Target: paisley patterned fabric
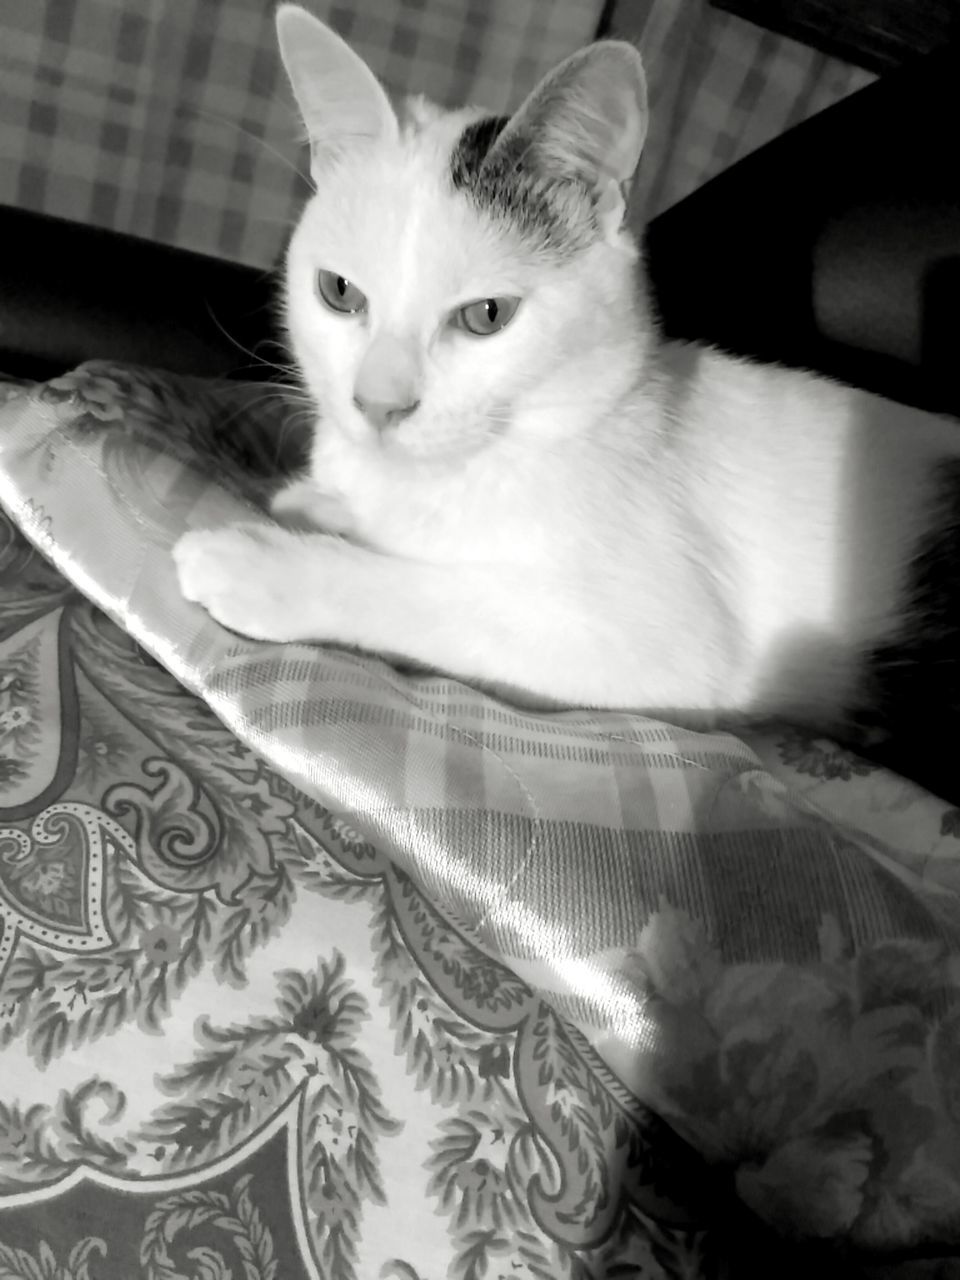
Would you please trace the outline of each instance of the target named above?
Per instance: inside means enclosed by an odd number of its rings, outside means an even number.
[[[183,528],[259,519],[262,487],[298,450],[283,404],[258,388],[214,385],[101,363],[8,398],[0,412],[0,876],[0,1276],[5,1280],[427,1278],[801,1275],[960,1276],[960,915],[957,904],[960,813],[832,746],[783,728],[744,742],[620,714],[524,714],[444,678],[394,671],[375,658],[318,647],[264,645],[232,637],[179,598],[168,550]]]

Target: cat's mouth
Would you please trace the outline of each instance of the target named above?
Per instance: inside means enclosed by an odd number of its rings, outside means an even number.
[[[380,425],[373,423],[352,405],[346,412],[338,415],[340,427],[346,435],[369,449],[390,457],[443,464],[460,461],[480,453],[506,435],[513,421],[513,411],[505,401],[482,412],[475,410],[447,410],[441,413],[431,412],[429,407],[419,406],[400,420]]]
[[[466,460],[481,453],[502,439],[509,429],[511,417],[506,413],[494,416],[486,415],[470,419],[452,414],[439,418],[404,423],[394,433],[381,437],[381,446],[384,452],[408,457],[415,460],[447,464]]]

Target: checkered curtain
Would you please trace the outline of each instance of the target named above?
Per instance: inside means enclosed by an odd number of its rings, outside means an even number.
[[[758,147],[873,80],[873,75],[715,8],[706,0],[616,0],[609,33],[638,41],[644,54],[650,89],[651,127],[631,204],[630,219],[637,228]]]
[[[305,192],[297,121],[275,50],[272,0],[3,0],[0,4],[0,201],[262,266],[273,265]],[[393,90],[424,92],[447,105],[472,100],[499,112],[511,108],[549,67],[595,35],[603,0],[305,0],[351,42]]]
[[[4,0],[0,6],[0,201],[259,265],[273,265],[305,193],[296,118],[276,56],[269,0]],[[609,33],[640,40],[651,84],[652,126],[630,216],[637,226],[757,146],[871,80],[870,75],[696,0],[616,0]],[[603,0],[310,0],[311,7],[350,39],[392,89],[423,91],[445,104],[474,100],[498,111],[509,109],[548,67],[595,34]]]

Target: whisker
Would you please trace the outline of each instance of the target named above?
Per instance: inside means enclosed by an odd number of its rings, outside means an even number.
[[[295,366],[287,364],[281,364],[276,361],[268,359],[245,345],[232,335],[218,318],[208,301],[205,307],[210,318],[224,337],[238,350],[251,358],[254,364],[246,368],[257,368],[262,367],[271,368],[277,372],[287,375],[295,375],[297,371]],[[270,339],[264,338],[264,342],[271,343]]]
[[[196,103],[183,103],[176,108],[177,115],[192,115],[229,128],[254,141],[283,164],[309,187],[311,191],[316,191],[315,185],[310,177],[287,155],[263,136],[242,124],[234,118],[222,115]]]

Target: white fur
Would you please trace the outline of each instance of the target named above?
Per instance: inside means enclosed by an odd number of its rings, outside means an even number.
[[[287,264],[287,319],[294,353],[319,410],[310,473],[277,499],[277,516],[348,534],[350,541],[278,528],[190,534],[176,550],[184,590],[228,626],[262,638],[329,640],[386,652],[545,704],[630,708],[702,723],[724,716],[784,714],[828,724],[853,694],[864,649],[894,630],[908,557],[932,518],[927,498],[933,461],[960,455],[955,425],[804,374],[737,361],[708,350],[662,344],[651,327],[633,245],[604,197],[601,238],[565,261],[546,260],[452,189],[448,173],[451,148],[475,112],[441,113],[420,105],[413,125],[358,140],[316,168],[317,189],[292,239]],[[387,432],[375,429],[353,403],[359,370],[370,350],[385,339],[421,405]],[[523,298],[514,321],[496,335],[478,339],[450,327],[449,316],[466,301],[506,294]],[[314,282],[319,267],[340,273],[362,289],[370,305],[363,316],[334,315],[318,298]],[[302,50],[293,83],[309,68],[309,51]]]

